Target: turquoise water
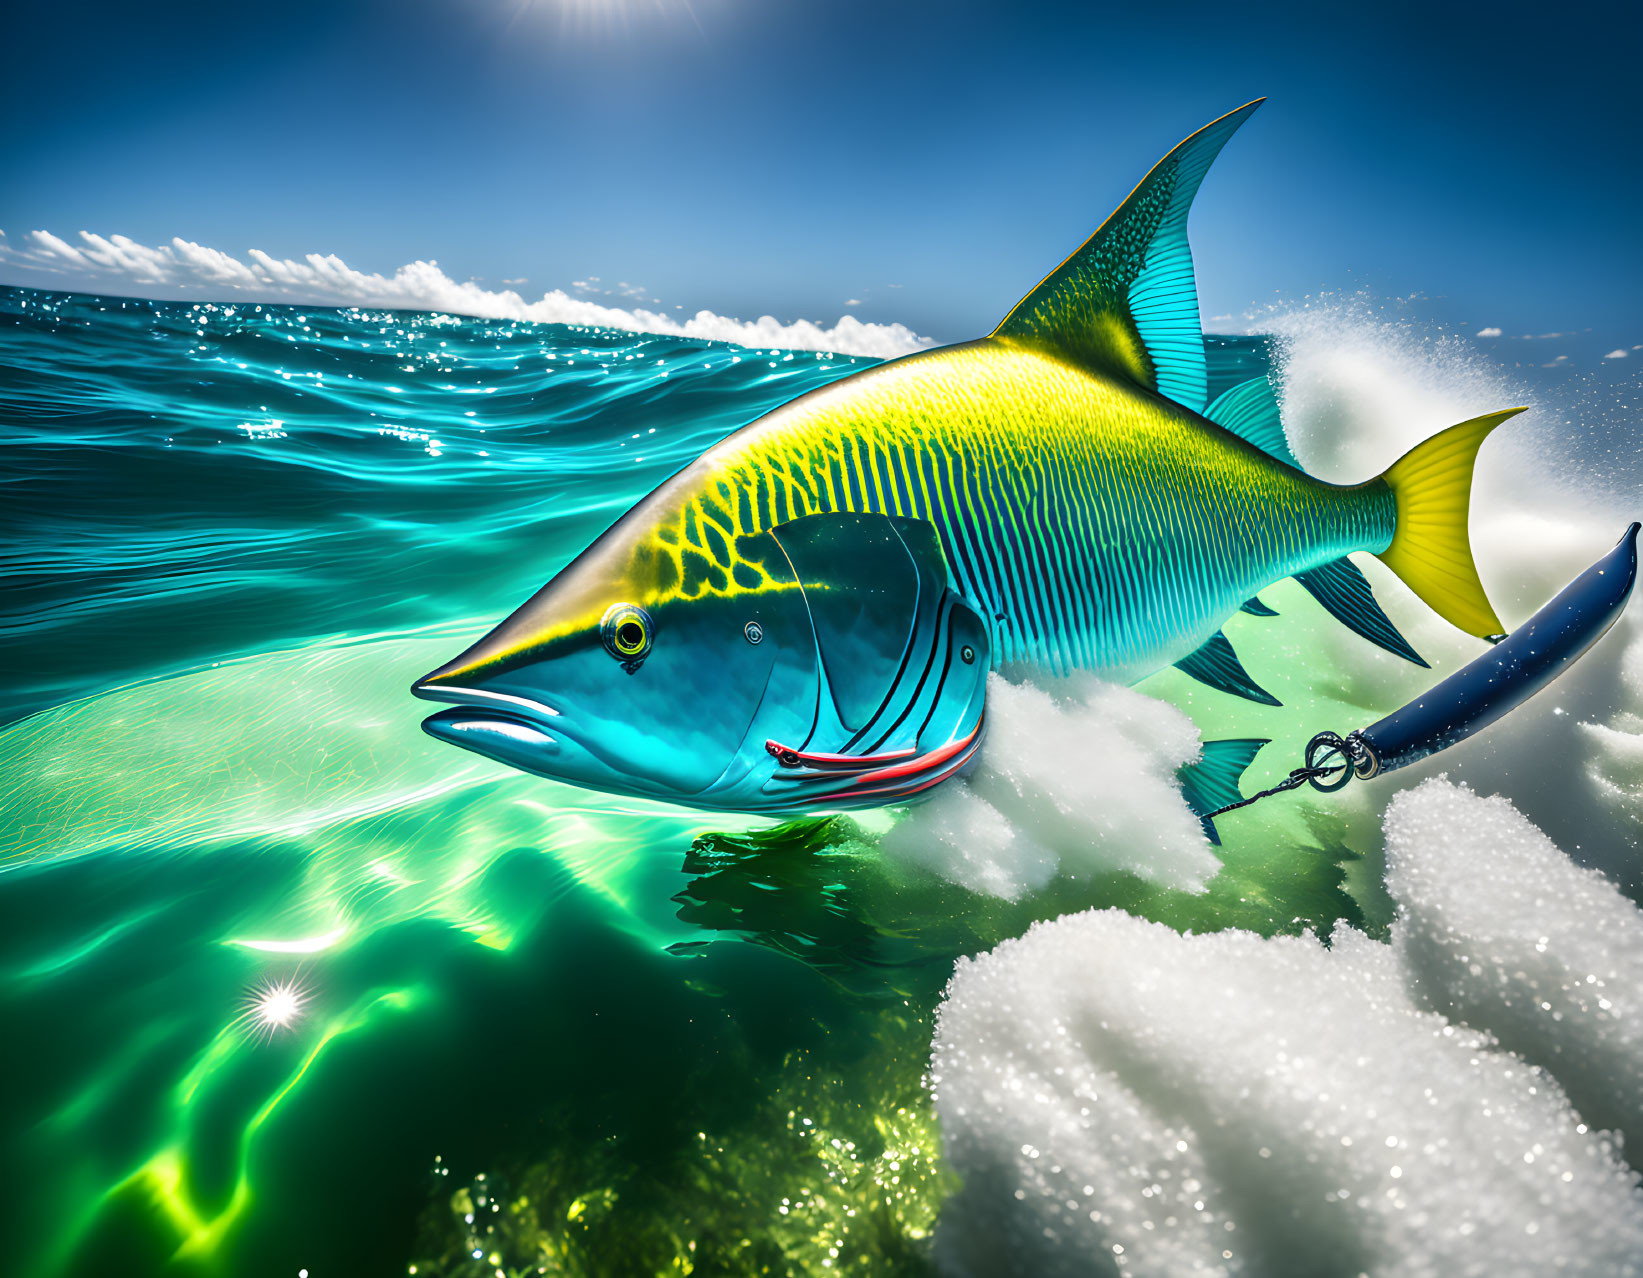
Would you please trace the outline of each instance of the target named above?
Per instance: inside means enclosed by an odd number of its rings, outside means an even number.
[[[1114,903],[1184,927],[1248,926],[1262,932],[1385,922],[1385,901],[1338,825],[1290,809],[1229,831],[1222,874],[1204,897],[1173,895],[1124,876],[1059,882],[1019,903],[993,900],[885,861],[843,821],[775,828],[592,795],[519,775],[423,737],[408,685],[511,610],[643,493],[745,420],[870,361],[617,333],[418,314],[140,301],[0,289],[0,442],[4,443],[5,681],[0,687],[0,1039],[4,1045],[0,1239],[5,1273],[298,1275],[924,1272],[941,1204],[952,1191],[924,1084],[933,1009],[955,960],[1064,911]],[[1286,672],[1305,635],[1289,628],[1256,674],[1292,705],[1283,715],[1206,694],[1172,671],[1147,688],[1192,709],[1206,728],[1282,738],[1257,782],[1279,775],[1318,722]],[[1331,693],[1354,713],[1391,693]]]

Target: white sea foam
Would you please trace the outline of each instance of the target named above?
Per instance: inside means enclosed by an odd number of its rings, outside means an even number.
[[[1392,820],[1396,888],[1404,906],[1390,947],[1341,928],[1328,948],[1312,937],[1265,940],[1245,932],[1186,936],[1113,910],[1065,917],[959,967],[938,1020],[932,1076],[949,1156],[965,1187],[943,1214],[938,1256],[951,1274],[1219,1273],[1438,1276],[1560,1273],[1599,1276],[1643,1273],[1643,1193],[1611,1143],[1571,1107],[1557,1073],[1582,1105],[1620,1122],[1636,1119],[1637,1042],[1629,1021],[1643,952],[1643,918],[1604,881],[1572,869],[1538,831],[1507,805],[1434,781],[1399,803]],[[1427,1009],[1429,1001],[1515,1037],[1538,1066],[1494,1045],[1486,1033]]]
[[[1220,867],[1176,782],[1175,769],[1199,756],[1199,732],[1184,712],[1157,700],[1085,675],[1040,686],[1011,682],[994,673],[987,689],[988,738],[974,769],[965,779],[949,783],[880,839],[884,854],[931,869],[973,890],[1012,899],[1042,887],[1058,873],[1077,878],[1100,872],[1127,871],[1170,887],[1199,892]]]
[[[497,290],[451,279],[433,260],[402,265],[392,276],[358,271],[334,255],[311,253],[299,260],[276,258],[258,249],[249,250],[245,259],[177,237],[168,244],[150,247],[122,235],[104,236],[81,230],[77,245],[41,229],[25,235],[21,249],[0,243],[0,262],[30,272],[71,276],[76,281],[142,290],[185,290],[190,297],[242,297],[253,300],[432,310],[495,318],[613,328],[762,347],[829,351],[886,358],[907,354],[933,344],[900,323],[868,323],[846,313],[831,326],[802,319],[785,323],[767,314],[749,322],[701,309],[684,320],[646,309],[609,306],[555,289],[530,302],[512,288]],[[619,291],[631,296],[632,286],[619,286]]]
[[[1395,934],[1413,992],[1431,1009],[1493,1034],[1502,1044],[1555,1074],[1587,1121],[1624,1132],[1630,1150],[1643,1150],[1643,914],[1607,880],[1574,864],[1502,797],[1483,799],[1454,785],[1432,780],[1400,795],[1386,813],[1388,886],[1403,908]]]

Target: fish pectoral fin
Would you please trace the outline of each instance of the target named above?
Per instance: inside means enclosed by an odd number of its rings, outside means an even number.
[[[1211,818],[1206,815],[1243,799],[1240,787],[1241,776],[1259,751],[1271,739],[1225,739],[1203,743],[1201,760],[1178,768],[1177,775],[1189,807],[1199,816],[1207,838],[1218,846],[1221,841]]]
[[[987,630],[978,614],[950,588],[916,630],[916,644],[885,691],[879,709],[863,727],[833,743],[813,743],[802,750],[771,741],[765,747],[778,764],[763,789],[774,809],[794,811],[872,807],[910,802],[967,768],[980,748],[984,732],[986,690],[990,663]]]
[[[1252,597],[1241,606],[1241,611],[1255,616],[1268,617],[1279,615],[1277,611],[1264,603],[1258,595]]]
[[[1219,396],[1203,413],[1206,417],[1268,455],[1297,469],[1302,469],[1289,444],[1282,423],[1279,405],[1269,376],[1261,375],[1236,385]]]
[[[1384,649],[1422,667],[1429,665],[1399,632],[1380,607],[1364,574],[1347,558],[1343,557],[1319,568],[1295,574],[1295,579],[1333,616],[1355,632]]]
[[[1218,632],[1191,654],[1175,663],[1178,669],[1211,687],[1267,705],[1279,707],[1282,703],[1259,685],[1245,670],[1224,633]]]
[[[1016,306],[993,333],[993,337],[1041,345],[1091,370],[1124,377],[1199,412],[1207,403],[1207,370],[1187,228],[1189,207],[1209,166],[1228,138],[1260,104],[1260,98],[1216,120],[1186,139],[1159,162],[1097,231]]]
[[[823,513],[776,525],[770,532],[787,557],[811,616],[823,702],[809,739],[766,744],[779,765],[765,791],[795,809],[892,803],[923,791],[966,766],[979,746],[991,658],[989,631],[981,616],[956,589],[937,531],[929,522],[877,514]]]
[[[920,646],[920,632],[931,627],[937,600],[947,583],[948,570],[938,544],[912,524],[879,514],[826,513],[807,516],[770,529],[802,590],[814,630],[823,683],[840,725],[853,732],[872,721],[913,649]],[[817,729],[825,732],[832,716],[823,713]]]

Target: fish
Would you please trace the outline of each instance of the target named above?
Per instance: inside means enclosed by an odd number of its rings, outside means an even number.
[[[780,405],[719,442],[643,499],[487,636],[413,685],[415,695],[448,705],[424,723],[431,735],[529,772],[587,788],[711,810],[787,814],[905,804],[963,772],[983,742],[990,670],[1086,671],[1127,684],[1172,665],[1219,691],[1277,706],[1245,669],[1221,628],[1239,610],[1271,615],[1258,592],[1292,576],[1336,618],[1382,649],[1426,665],[1386,616],[1350,554],[1374,554],[1448,623],[1484,639],[1503,630],[1474,566],[1466,524],[1478,447],[1518,407],[1463,421],[1420,444],[1380,475],[1342,486],[1309,476],[1289,448],[1273,385],[1264,372],[1229,383],[1226,351],[1201,333],[1187,213],[1211,162],[1262,98],[1200,128],[1162,159],[1089,239],[1031,290],[988,336],[879,363]],[[1182,779],[1198,811],[1224,803],[1262,741],[1213,741]]]

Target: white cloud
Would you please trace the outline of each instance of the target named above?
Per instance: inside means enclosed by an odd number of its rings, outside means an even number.
[[[1490,326],[1478,330],[1476,336],[1480,338],[1490,338],[1502,336],[1502,330],[1498,327]]]
[[[1604,356],[1605,360],[1620,359],[1628,358],[1628,352],[1622,348],[1617,348]]]
[[[42,230],[31,233],[27,238],[35,243],[41,250],[70,264],[83,266],[87,264],[85,257],[75,248],[47,232]]]
[[[854,307],[862,304],[862,299],[850,298],[844,303],[848,307]]]
[[[141,292],[153,289],[187,291],[191,296],[240,294],[254,300],[347,306],[352,305],[438,311],[527,321],[605,327],[769,347],[834,351],[880,357],[903,355],[934,344],[901,324],[864,323],[847,314],[830,327],[803,319],[786,324],[767,314],[749,322],[702,309],[686,320],[642,309],[608,306],[555,289],[532,302],[511,289],[495,290],[451,279],[433,260],[411,262],[389,275],[358,271],[334,255],[309,254],[300,259],[278,259],[252,248],[243,258],[177,237],[161,247],[149,247],[122,235],[106,237],[83,231],[74,245],[42,229],[27,234],[20,248],[0,242],[0,265],[54,274],[74,274],[89,283],[122,285]],[[592,276],[571,286],[580,291],[603,291],[598,277]],[[640,298],[646,290],[624,282],[615,287],[625,296]]]

